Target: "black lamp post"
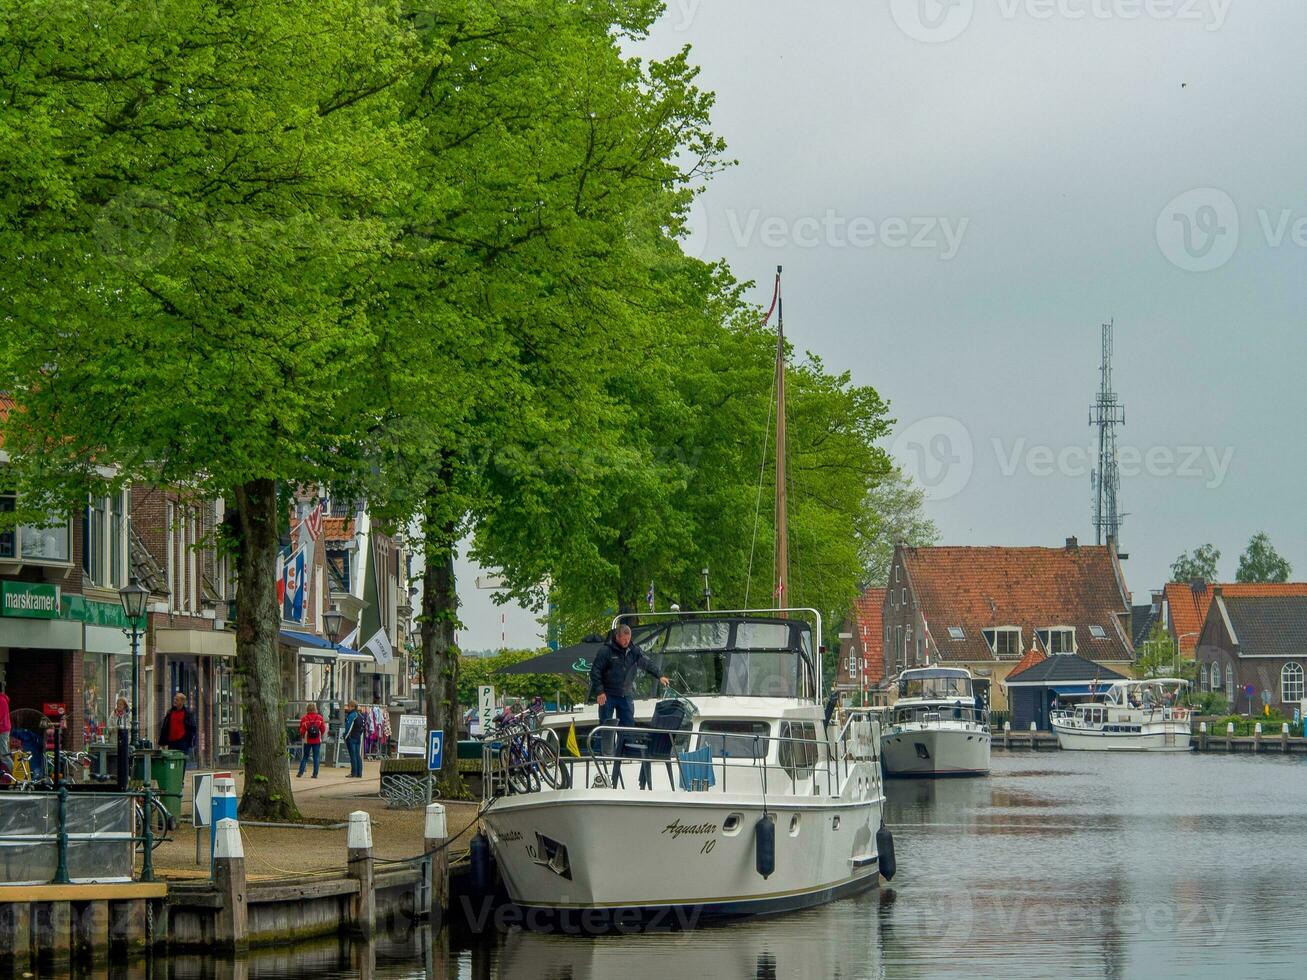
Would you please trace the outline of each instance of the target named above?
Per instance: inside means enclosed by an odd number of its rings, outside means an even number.
[[[341,612],[333,606],[323,614],[323,620],[324,628],[332,644],[333,652],[338,655],[338,641],[344,618]],[[335,688],[336,661],[332,661],[329,668],[330,672],[329,701],[334,702]]]
[[[131,655],[131,682],[132,686],[131,709],[131,743],[134,748],[139,744],[138,706],[139,697],[138,652],[141,625],[150,593],[133,576],[128,585],[119,590],[121,603],[130,625]]]

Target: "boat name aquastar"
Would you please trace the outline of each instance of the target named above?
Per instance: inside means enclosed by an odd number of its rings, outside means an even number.
[[[899,697],[892,709],[881,740],[886,775],[912,777],[976,776],[989,773],[991,741],[987,711],[975,696],[970,671],[955,667],[924,667],[904,670],[899,679]]]
[[[1132,751],[1181,751],[1189,749],[1191,734],[1190,710],[1181,704],[1189,682],[1176,678],[1156,678],[1143,680],[1117,682],[1110,687],[1101,701],[1094,701],[1051,714],[1051,724],[1058,738],[1060,748],[1065,750]]]
[[[657,665],[676,693],[658,700],[648,677],[637,682],[634,727],[601,722],[595,705],[544,718],[544,737],[561,749],[556,772],[549,772],[548,753],[508,753],[487,743],[484,756],[486,794],[482,822],[509,896],[519,907],[565,917],[571,910],[648,916],[675,911],[681,926],[715,918],[771,913],[819,904],[878,885],[881,870],[892,875],[892,842],[882,824],[883,795],[878,754],[878,725],[863,711],[839,716],[833,701],[820,704],[820,617],[814,610],[764,610],[718,613],[664,614],[634,627],[633,640]],[[539,767],[540,780],[508,778],[513,764]],[[573,733],[582,755],[566,752]]]

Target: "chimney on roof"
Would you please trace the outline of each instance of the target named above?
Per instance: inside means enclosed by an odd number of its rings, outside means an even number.
[[[1161,610],[1161,605],[1163,596],[1163,592],[1160,590],[1153,590],[1151,593],[1151,606],[1153,614],[1159,614]]]
[[[1079,546],[1077,537],[1072,536],[1067,538],[1066,537],[1065,547],[1067,551],[1077,551]]]
[[[1212,590],[1213,594],[1213,598],[1220,597],[1222,594],[1222,589],[1220,585],[1213,585]]]

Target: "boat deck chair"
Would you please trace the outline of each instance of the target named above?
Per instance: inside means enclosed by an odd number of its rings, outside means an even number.
[[[681,753],[677,756],[677,760],[680,777],[679,781],[681,789],[687,791],[703,791],[715,785],[712,750],[710,746],[705,745],[695,750]]]

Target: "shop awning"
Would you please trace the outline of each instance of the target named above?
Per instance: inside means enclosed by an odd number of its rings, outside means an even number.
[[[282,629],[279,635],[280,641],[285,645],[297,648],[299,659],[303,662],[329,664],[338,661],[352,661],[365,660],[371,663],[372,657],[366,654],[361,654],[352,648],[342,645],[334,645],[324,638],[311,633]]]

